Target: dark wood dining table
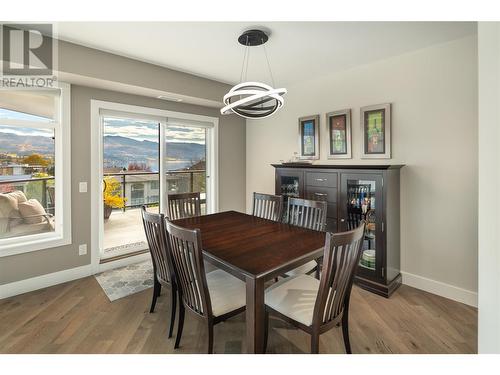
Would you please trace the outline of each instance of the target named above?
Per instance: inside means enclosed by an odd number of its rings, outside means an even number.
[[[264,283],[311,260],[322,257],[325,238],[325,233],[280,223],[233,211],[219,213],[190,218],[175,220],[175,224],[191,229],[199,228],[201,232],[204,257],[206,261],[244,281],[246,285],[246,348],[248,353],[262,353],[264,338],[264,315],[265,311],[264,298]]]

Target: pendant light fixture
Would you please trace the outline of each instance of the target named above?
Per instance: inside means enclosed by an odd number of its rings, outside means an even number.
[[[288,91],[284,88],[276,89],[264,83],[256,82],[246,81],[249,57],[249,47],[262,45],[266,59],[273,87],[275,85],[266,50],[264,45],[267,41],[269,37],[264,31],[252,29],[244,32],[238,39],[239,43],[245,46],[245,49],[242,68],[240,76],[240,83],[230,89],[223,99],[225,105],[221,110],[221,114],[229,114],[234,113],[245,118],[256,119],[268,117],[272,115],[284,105],[283,95]]]

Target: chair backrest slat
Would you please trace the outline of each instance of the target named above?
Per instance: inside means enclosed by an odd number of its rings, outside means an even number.
[[[334,234],[328,232],[326,239],[323,260],[323,267],[320,280],[320,285],[314,311],[313,320],[313,324],[321,325],[329,323],[336,320],[342,314],[347,303],[348,303],[353,281],[358,265],[361,253],[365,227],[365,223],[363,220],[358,227],[351,231]]]
[[[185,306],[189,308],[195,313],[201,316],[211,316],[212,314],[210,297],[207,284],[203,260],[201,238],[201,234],[199,229],[190,230],[171,223],[167,218],[166,222],[169,244],[168,251],[170,251],[173,265],[177,276],[177,282],[182,300]]]
[[[158,280],[165,283],[172,283],[173,277],[173,267],[167,252],[168,243],[165,228],[164,215],[162,214],[151,213],[146,211],[146,206],[143,206],[141,211],[144,229],[152,259],[155,274]]]
[[[319,201],[296,198],[288,198],[287,217],[288,224],[294,225],[323,232],[326,228],[327,202],[323,201]]]
[[[255,216],[266,219],[276,221],[280,221],[282,216],[283,204],[283,196],[279,195],[273,195],[253,192],[253,209],[252,213],[254,217]]]
[[[199,192],[193,192],[195,193],[190,193],[168,194],[168,216],[170,220],[175,220],[189,217],[200,216],[201,214],[201,201]]]

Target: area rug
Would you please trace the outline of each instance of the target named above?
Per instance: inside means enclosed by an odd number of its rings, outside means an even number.
[[[123,267],[103,272],[98,274],[94,276],[111,302],[121,298],[137,293],[153,286],[153,269],[151,260],[133,264]]]

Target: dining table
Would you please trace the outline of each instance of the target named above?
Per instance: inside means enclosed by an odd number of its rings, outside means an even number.
[[[191,229],[198,228],[201,232],[203,253],[204,259],[215,266],[231,274],[246,283],[246,353],[262,353],[263,349],[265,329],[265,306],[264,299],[266,282],[274,279],[297,267],[322,256],[325,240],[325,233],[270,220],[234,211],[223,212],[175,220],[174,224]]]

